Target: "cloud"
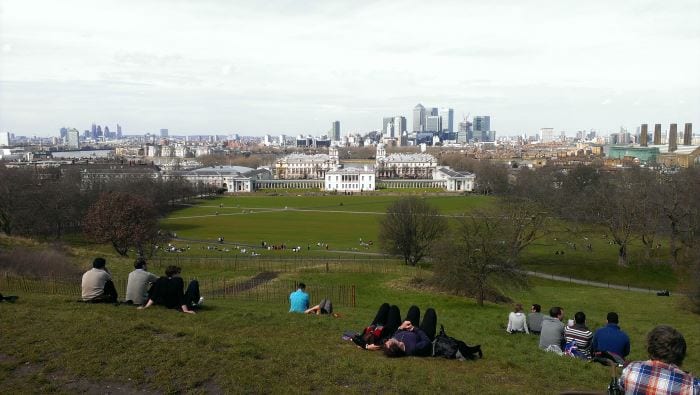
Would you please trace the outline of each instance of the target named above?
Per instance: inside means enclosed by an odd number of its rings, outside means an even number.
[[[12,51],[12,45],[8,43],[2,45],[2,53],[8,54],[9,53]]]

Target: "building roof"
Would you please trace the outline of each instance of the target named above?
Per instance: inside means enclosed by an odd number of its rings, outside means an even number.
[[[346,174],[374,174],[374,169],[367,169],[355,167],[350,167],[348,168],[336,169],[327,171],[326,174],[339,174],[337,175]]]
[[[448,167],[440,167],[436,170],[443,173],[450,177],[457,178],[466,177],[470,177],[474,176],[474,174],[469,172],[463,171],[457,171],[452,169]]]
[[[278,160],[277,163],[303,163],[326,162],[336,159],[327,154],[315,154],[311,155],[305,154],[294,153],[286,156]]]
[[[436,162],[436,158],[430,154],[418,153],[410,154],[398,153],[388,155],[384,158],[378,158],[378,162],[389,163],[415,163]]]

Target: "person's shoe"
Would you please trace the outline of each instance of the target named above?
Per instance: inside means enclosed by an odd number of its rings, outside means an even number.
[[[202,305],[204,301],[204,297],[200,297],[196,305],[199,306],[201,306]]]

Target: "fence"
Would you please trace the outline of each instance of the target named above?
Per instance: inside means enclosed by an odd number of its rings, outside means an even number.
[[[270,303],[287,304],[290,292],[296,289],[297,283],[293,281],[276,279],[276,273],[266,272],[247,279],[206,278],[199,281],[201,295],[207,298],[232,298]],[[3,292],[58,295],[79,299],[81,295],[80,278],[32,278],[16,276],[6,273],[0,276],[0,288]],[[335,306],[346,307],[356,307],[356,290],[354,285],[338,284],[329,285],[321,284],[308,284],[307,288],[309,292],[312,303],[316,303],[325,298],[330,298]],[[114,283],[119,295],[126,295],[126,279],[116,279]]]
[[[213,257],[193,257],[176,255],[170,256],[160,255],[149,260],[149,266],[152,271],[160,271],[169,265],[174,265],[185,267],[225,268],[233,271],[276,272],[338,273],[408,274],[420,276],[423,268],[406,265],[396,259],[379,257],[374,258],[320,257],[311,258],[307,257],[292,258],[272,257],[229,256]]]

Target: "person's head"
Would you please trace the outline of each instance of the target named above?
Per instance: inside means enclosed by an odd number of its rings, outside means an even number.
[[[582,325],[584,325],[586,320],[586,316],[584,312],[578,311],[580,312],[576,312],[574,318],[575,324]]]
[[[685,358],[687,346],[683,335],[674,328],[667,325],[659,325],[652,329],[647,336],[647,352],[652,360],[658,360],[680,366]]]
[[[607,315],[607,322],[610,324],[618,324],[619,322],[619,318],[617,313],[615,312],[609,312]]]
[[[384,344],[383,350],[385,355],[392,358],[397,357],[401,357],[405,356],[405,345],[401,342],[393,338],[387,340]]]
[[[106,261],[105,259],[101,257],[98,257],[94,259],[92,264],[93,266],[93,268],[100,269],[104,269],[106,265]]]
[[[533,304],[531,308],[532,313],[533,312],[537,312],[537,313],[541,312],[541,306],[538,304]]]
[[[559,319],[563,316],[563,309],[560,307],[556,306],[551,308],[550,307],[549,313],[550,317],[556,318]]]
[[[145,269],[146,265],[146,261],[144,257],[137,257],[134,263],[134,268],[137,269]]]
[[[302,282],[298,284],[298,289],[304,291],[306,287],[305,283]]]
[[[517,312],[521,312],[523,311],[522,304],[518,303],[514,305],[514,312],[519,313]]]
[[[171,265],[167,267],[165,271],[165,275],[168,277],[172,277],[181,273],[181,268],[177,266],[173,265]]]

